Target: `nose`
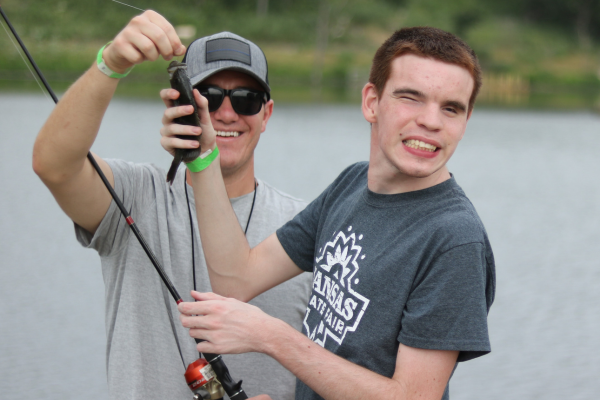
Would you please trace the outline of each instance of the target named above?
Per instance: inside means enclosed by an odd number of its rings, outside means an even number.
[[[225,96],[222,103],[218,109],[212,114],[215,119],[227,124],[228,123],[232,123],[238,120],[239,116],[233,109],[229,96]]]
[[[430,131],[438,131],[442,129],[443,125],[441,110],[436,104],[428,104],[419,111],[421,111],[417,116],[416,121],[418,125]]]

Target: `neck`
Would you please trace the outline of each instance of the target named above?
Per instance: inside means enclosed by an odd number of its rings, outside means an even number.
[[[392,166],[385,168],[381,168],[377,164],[370,161],[368,173],[368,188],[375,193],[384,194],[392,194],[405,193],[425,189],[434,186],[451,178],[451,176],[446,166],[445,166],[431,175],[426,177],[414,177],[403,174]]]
[[[222,170],[222,174],[228,197],[230,199],[242,196],[255,190],[255,186],[254,167],[253,163],[249,163],[250,165],[232,172]],[[186,182],[193,187],[189,170],[186,170]]]

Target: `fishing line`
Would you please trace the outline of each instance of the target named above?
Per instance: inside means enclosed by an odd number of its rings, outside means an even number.
[[[192,250],[191,254],[192,258],[192,266],[193,288],[195,292],[197,290],[196,285],[195,262],[194,227],[191,209],[187,187],[187,173],[184,173],[184,176],[183,180],[189,217],[191,232],[191,246]],[[244,230],[244,234],[247,235],[247,233],[253,212],[255,204],[258,185],[258,182],[255,178],[254,183],[254,193],[250,211],[246,226]]]
[[[2,26],[10,40],[13,45],[22,59],[24,63],[27,67],[29,71],[38,85],[40,89],[46,98],[50,99],[50,98],[47,92],[45,91],[40,82],[34,73],[31,69],[25,58],[14,41],[12,37],[2,22],[0,20],[0,25],[3,25]]]
[[[133,219],[129,214],[119,197],[90,152],[86,156],[101,179],[104,185],[109,192],[127,223],[158,273],[177,305],[183,301],[181,297],[166,274],[159,261],[148,245],[145,239],[137,227]],[[57,104],[58,99],[35,62],[33,58],[22,41],[5,13],[0,6],[0,13],[16,39],[28,58],[31,64],[44,84],[53,101]],[[31,72],[29,65],[22,56],[26,65]],[[185,364],[182,354],[180,354],[185,368]]]
[[[147,10],[141,9],[139,8],[122,2],[115,0],[111,0],[114,2],[130,7],[144,12],[145,11]]]
[[[98,174],[132,231],[158,273],[177,304],[181,303],[183,300],[164,271],[160,263],[148,245],[145,239],[137,227],[132,217],[131,217],[117,194],[90,152],[88,152],[87,157]],[[27,56],[31,64],[42,81],[53,100],[57,105],[58,99],[35,62],[33,58],[22,41],[5,13],[0,6],[0,13],[11,30],[14,36]]]
[[[181,297],[166,274],[161,264],[154,254],[132,218],[98,164],[92,154],[88,152],[87,157],[113,199],[144,251],[155,268],[161,279],[178,305],[183,301]],[[210,363],[217,379],[220,384],[231,400],[244,400],[248,398],[242,387],[242,380],[236,383],[231,376],[220,354],[202,353],[207,361]],[[55,103],[58,104],[58,99],[35,62],[0,5],[0,13],[24,52]],[[203,340],[195,339],[196,343],[200,343]],[[188,369],[195,367],[193,362]],[[195,388],[188,384],[194,393]]]

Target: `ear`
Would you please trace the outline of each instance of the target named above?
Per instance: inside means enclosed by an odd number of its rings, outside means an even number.
[[[267,126],[267,123],[270,118],[272,114],[274,103],[274,102],[271,98],[266,104],[265,102],[264,109],[263,118],[261,128],[261,133],[265,131]]]
[[[377,121],[378,101],[378,97],[376,89],[374,85],[370,81],[362,88],[362,110],[364,118],[370,123],[376,123]]]

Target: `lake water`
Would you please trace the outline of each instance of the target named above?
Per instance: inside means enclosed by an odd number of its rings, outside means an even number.
[[[586,113],[475,111],[463,140],[449,167],[474,203],[488,230],[497,261],[497,296],[489,316],[492,354],[460,365],[450,383],[453,400],[566,399],[593,399],[600,393],[600,257],[600,159],[597,148],[600,137],[600,116]],[[4,94],[0,96],[0,170],[2,182],[0,200],[0,399],[44,398],[57,399],[106,398],[103,286],[98,256],[92,251],[81,248],[75,241],[72,225],[31,169],[31,154],[34,138],[54,104],[44,96]],[[257,150],[257,175],[282,190],[310,201],[348,164],[368,158],[368,124],[363,120],[358,106],[278,106]],[[159,145],[159,128],[163,107],[161,102],[116,100],[110,106],[94,150],[102,156],[153,162],[166,168],[171,160]]]

